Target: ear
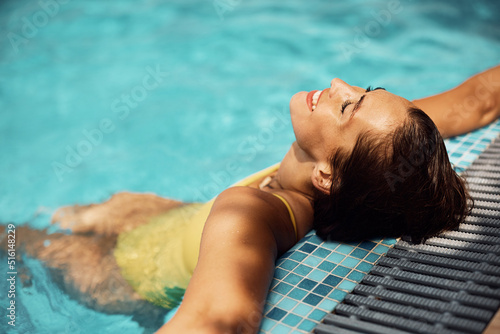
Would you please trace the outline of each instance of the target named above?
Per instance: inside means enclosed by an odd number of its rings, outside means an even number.
[[[311,177],[312,179],[313,186],[321,192],[329,196],[332,182],[331,178],[332,176],[329,164],[325,163],[317,163],[314,167],[313,172]]]

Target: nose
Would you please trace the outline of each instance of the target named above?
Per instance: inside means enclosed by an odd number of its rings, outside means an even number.
[[[338,95],[342,96],[346,98],[351,98],[356,94],[356,90],[353,87],[342,80],[337,78],[336,78],[331,81],[331,86],[329,92],[329,96],[330,98],[334,96],[334,95]]]

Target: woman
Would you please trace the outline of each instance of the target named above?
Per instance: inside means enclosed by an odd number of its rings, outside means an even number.
[[[188,285],[183,301],[175,317],[160,329],[160,333],[214,333],[255,332],[259,325],[263,306],[272,277],[276,258],[290,248],[312,228],[324,239],[348,240],[372,237],[408,235],[417,243],[444,230],[458,226],[469,210],[469,197],[462,179],[452,170],[441,136],[453,136],[485,125],[497,118],[500,112],[500,90],[496,84],[500,79],[500,66],[473,77],[453,90],[436,96],[411,102],[379,88],[372,90],[351,86],[338,79],[332,80],[330,88],[321,91],[301,92],[293,96],[290,103],[290,112],[296,139],[279,166],[266,170],[236,187],[225,190],[213,201],[195,209],[177,202],[150,195],[120,194],[103,204],[86,207],[70,207],[59,211],[53,218],[63,227],[72,229],[73,235],[64,237],[102,235],[101,254],[109,255],[118,240],[114,254],[124,277],[141,297],[127,290],[132,302],[144,298],[159,303],[165,298],[170,307]],[[47,262],[48,266],[60,268],[79,259],[68,250],[63,236],[52,234],[46,237],[52,242],[45,247],[33,241],[24,243],[27,250]],[[150,268],[160,271],[167,267],[173,269],[159,278],[165,286],[162,292],[142,283],[144,276],[156,276],[154,272],[134,271],[142,260],[134,248],[151,247],[149,257],[158,259]],[[109,257],[110,266],[99,282],[108,282],[113,278],[122,285],[123,279]],[[91,295],[91,285],[75,275],[73,279],[82,281],[73,285]],[[169,220],[182,221],[162,230]],[[84,242],[73,239],[71,246],[80,249],[77,245]],[[166,212],[166,215],[146,224],[153,217]],[[96,256],[94,262],[102,264],[102,257]],[[149,242],[151,235],[160,239]],[[147,240],[142,245],[136,242],[140,239]],[[166,248],[169,252],[162,252],[162,242]]]
[[[322,238],[343,239],[359,239],[368,237],[409,235],[417,242],[447,229],[457,227],[468,212],[468,195],[463,182],[452,169],[440,134],[429,117],[417,107],[423,107],[442,133],[449,136],[465,132],[486,124],[497,118],[500,110],[500,90],[490,91],[493,87],[481,87],[482,78],[495,75],[497,83],[500,78],[500,66],[471,79],[452,91],[430,98],[411,102],[381,89],[371,91],[351,86],[338,79],[333,80],[330,88],[321,92],[299,93],[293,96],[289,107],[296,140],[282,162],[272,181],[259,189],[248,187],[230,188],[219,195],[205,224],[198,263],[177,315],[161,329],[161,333],[231,333],[241,330],[251,332],[256,330],[272,276],[275,259],[298,241],[293,226],[293,214],[297,223],[296,231],[299,239],[313,227]],[[463,120],[450,123],[443,115],[451,101],[466,106],[479,91],[482,98],[481,112],[453,111],[449,116],[458,114]],[[281,195],[291,207],[292,215],[273,193]]]

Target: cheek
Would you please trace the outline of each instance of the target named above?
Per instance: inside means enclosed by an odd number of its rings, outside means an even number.
[[[330,127],[325,126],[320,129],[318,129],[317,134],[317,145],[318,145],[317,149],[318,153],[323,159],[327,159],[336,148],[338,148],[340,140],[340,135],[334,132]]]
[[[320,120],[318,127],[316,131],[316,135],[318,139],[318,143],[321,149],[322,153],[325,157],[330,157],[333,152],[339,148],[349,150],[354,145],[356,134],[356,130],[351,127],[339,124],[336,120],[333,120],[330,118]]]

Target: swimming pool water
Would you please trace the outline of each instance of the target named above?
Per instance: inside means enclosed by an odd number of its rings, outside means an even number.
[[[326,88],[332,78],[339,77],[351,84],[380,86],[410,99],[436,93],[455,86],[469,76],[500,62],[500,27],[497,21],[500,5],[494,1],[349,1],[290,1],[278,3],[260,0],[147,1],[10,0],[0,3],[1,41],[0,68],[0,222],[42,228],[48,226],[52,211],[63,205],[101,202],[117,191],[149,192],[186,201],[207,200],[232,183],[253,172],[280,160],[293,140],[288,113],[288,100],[296,91]],[[107,332],[136,333],[142,331],[136,322],[124,316],[104,315],[82,307],[59,291],[48,277],[42,266],[34,260],[26,260],[35,277],[32,286],[18,289],[19,321],[15,332],[85,332],[105,328]],[[6,298],[2,282],[0,296],[2,306]]]

